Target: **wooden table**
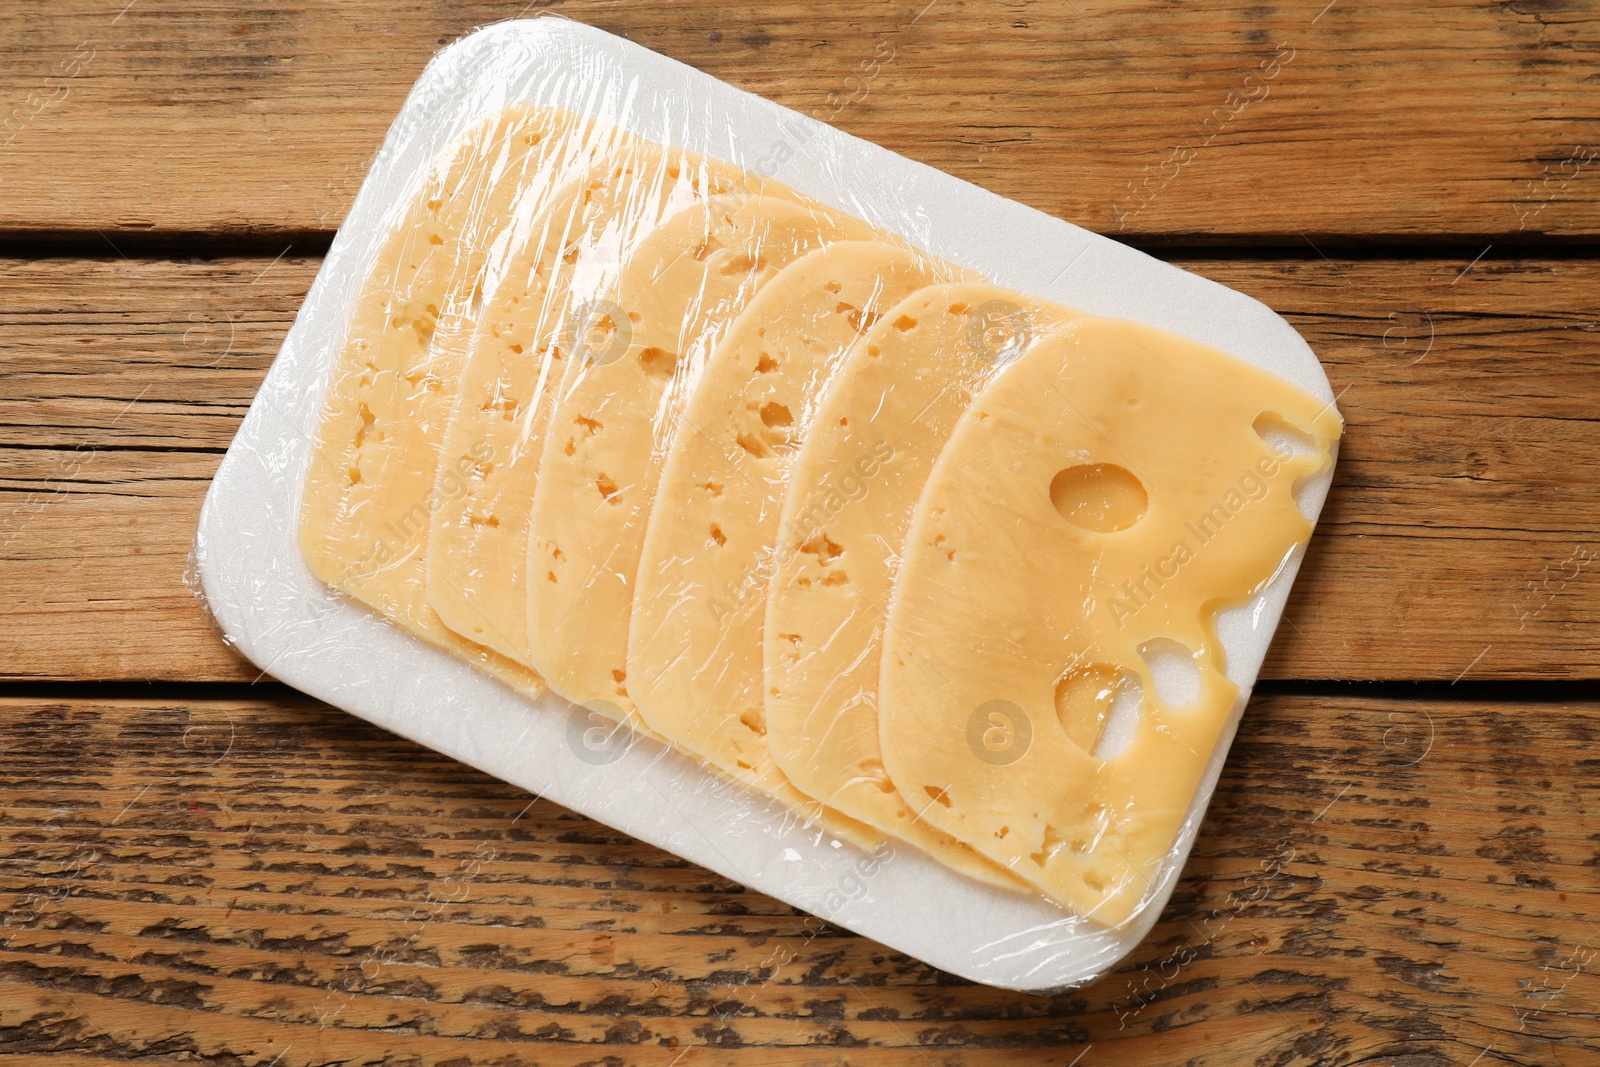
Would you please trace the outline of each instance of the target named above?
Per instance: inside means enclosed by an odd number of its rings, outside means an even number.
[[[521,4],[293,0],[211,5],[175,0],[59,0],[11,5],[0,48],[0,651],[0,1052],[41,1063],[931,1064],[1571,1065],[1600,1062],[1600,756],[1600,532],[1600,76],[1600,3],[1484,0],[1173,4],[1147,0],[704,4],[680,1],[530,4],[589,22],[999,193],[1118,237],[1260,298],[1299,327],[1324,360],[1349,423],[1334,493],[1185,876],[1151,938],[1104,981],[1052,997],[998,992],[949,977],[275,685],[221,643],[183,577],[201,498],[404,94],[431,52],[476,25],[521,14]],[[866,84],[844,82],[880,46],[894,57]]]

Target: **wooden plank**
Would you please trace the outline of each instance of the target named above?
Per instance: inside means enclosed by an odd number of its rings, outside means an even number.
[[[1600,232],[1599,89],[1588,62],[1600,40],[1600,10],[1585,4],[1380,3],[1360,0],[1174,5],[1153,0],[1052,0],[1048,3],[900,0],[800,5],[772,0],[731,7],[702,0],[554,1],[538,8],[590,23],[934,166],[1087,227],[1149,239],[1372,238],[1424,235],[1501,239]],[[15,9],[0,48],[0,233],[102,232],[109,241],[202,231],[286,242],[335,229],[408,88],[436,49],[472,28],[519,13],[519,7],[483,1],[447,4],[311,1],[248,8],[196,8],[170,0],[62,0]]]
[[[1460,262],[1204,260],[1187,265],[1265,300],[1290,318],[1324,358],[1350,425],[1335,489],[1264,675],[1273,678],[1592,678],[1600,676],[1600,585],[1594,517],[1600,507],[1600,357],[1594,344],[1600,264],[1590,260],[1495,260],[1490,256],[1462,275]],[[34,679],[251,680],[260,673],[222,646],[181,579],[203,492],[319,264],[291,255],[276,263],[251,258],[198,262],[57,259],[0,262],[0,326],[8,338],[0,362],[0,676]]]
[[[1348,423],[1336,483],[1267,664],[1265,676],[1361,679],[1443,678],[1593,678],[1600,667],[1600,633],[1590,621],[1599,598],[1600,539],[1594,518],[1600,499],[1600,365],[1593,342],[1600,325],[1592,295],[1600,281],[1600,265],[1592,261],[1482,260],[1474,268],[1455,260],[1330,262],[1320,259],[1300,265],[1228,260],[1185,264],[1267,302],[1300,330],[1324,362]]]
[[[194,1060],[293,1064],[464,1060],[515,1063],[1055,1064],[1245,1063],[1582,1064],[1600,1055],[1600,932],[1591,825],[1599,705],[1270,697],[1253,703],[1182,882],[1150,939],[1111,975],[1083,989],[1046,996],[1013,995],[954,979],[314,702],[0,701],[0,916],[0,1050],[43,1063]]]
[[[303,297],[318,261],[233,260],[218,264],[62,258],[0,263],[0,329],[8,340],[0,355],[0,477],[0,661],[9,677],[106,679],[163,678],[251,680],[260,674],[220,640],[184,579],[203,493]]]

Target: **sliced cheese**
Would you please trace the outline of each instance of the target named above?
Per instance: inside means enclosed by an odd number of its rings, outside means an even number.
[[[612,302],[629,323],[630,342],[624,351],[605,350],[574,368],[555,401],[535,489],[530,522],[528,627],[531,660],[559,694],[593,708],[625,715],[632,706],[626,679],[629,613],[642,542],[662,461],[708,351],[762,285],[792,260],[831,241],[876,237],[867,224],[773,197],[716,198],[667,219],[644,240],[625,265]]]
[[[901,547],[931,467],[972,398],[996,371],[1075,313],[980,281],[923,288],[893,308],[855,344],[828,389],[796,456],[777,527],[777,565],[766,599],[764,651],[766,740],[781,770],[795,786],[845,815],[909,842],[976,879],[1010,888],[1023,885],[997,865],[915,816],[932,800],[923,793],[908,804],[884,770],[878,727],[878,678],[885,615]]]
[[[913,291],[949,277],[942,265],[903,248],[872,242],[838,242],[797,259],[762,286],[710,355],[664,466],[643,541],[632,603],[627,663],[628,688],[641,717],[652,730],[731,776],[814,815],[822,812],[787,782],[767,749],[762,696],[762,636],[766,591],[774,563],[779,506],[793,459],[807,433],[816,399],[852,344],[889,308]]]
[[[927,802],[923,817],[1059,902],[1111,926],[1126,920],[1152,890],[1239,691],[1227,678],[1213,619],[1217,610],[1249,601],[1311,532],[1292,495],[1295,481],[1326,464],[1341,424],[1332,406],[1215,349],[1135,323],[1084,318],[1037,342],[995,378],[962,417],[933,469],[915,511],[886,624],[878,716],[886,768],[903,795]],[[1189,651],[1198,676],[1197,693],[1180,704],[1159,694],[1146,657],[1171,643]],[[1114,753],[1100,747],[1112,693],[1133,682],[1141,702],[1126,748]],[[1263,436],[1282,423],[1311,439],[1309,454],[1277,451]]]
[[[299,533],[302,554],[314,574],[440,647],[461,656],[525,691],[540,690],[536,674],[460,637],[442,624],[427,600],[425,558],[431,514],[444,502],[434,492],[439,454],[471,328],[473,303],[498,240],[521,221],[535,218],[567,176],[622,137],[618,132],[598,129],[562,110],[515,107],[472,130],[441,167],[437,167],[386,238],[359,296],[351,324],[326,393],[303,497]],[[486,463],[495,457],[481,450],[470,458]]]
[[[764,183],[738,168],[643,141],[618,148],[567,185],[523,235],[485,293],[439,463],[437,496],[445,502],[433,513],[427,564],[427,596],[443,622],[455,632],[514,661],[528,664],[526,563],[530,513],[552,390],[562,380],[571,350],[619,343],[604,330],[627,326],[609,322],[600,299],[616,284],[623,262],[660,221],[706,198]],[[782,197],[788,190],[767,182],[763,191]]]

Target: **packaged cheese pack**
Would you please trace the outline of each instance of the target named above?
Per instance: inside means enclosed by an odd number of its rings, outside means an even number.
[[[266,671],[308,693],[952,973],[1010,989],[1057,989],[1093,980],[1129,951],[1155,921],[1181,870],[1329,484],[1342,422],[1315,356],[1283,320],[1242,295],[848,136],[605,33],[557,18],[532,18],[482,30],[439,53],[404,106],[207,498],[196,548],[207,604],[231,640]]]

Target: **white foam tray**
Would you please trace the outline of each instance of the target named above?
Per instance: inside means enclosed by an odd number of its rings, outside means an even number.
[[[202,510],[196,553],[205,596],[220,627],[243,654],[274,677],[362,718],[953,974],[1012,990],[1052,990],[1083,984],[1108,970],[1144,937],[1169,896],[1191,846],[1299,564],[1296,556],[1256,601],[1219,621],[1231,677],[1243,690],[1149,907],[1120,930],[1102,929],[1047,904],[978,886],[901,845],[875,860],[818,832],[798,828],[771,803],[711,777],[696,762],[641,741],[605,763],[581,745],[582,720],[557,696],[530,701],[322,586],[302,563],[295,540],[300,492],[322,396],[362,279],[392,205],[418,182],[429,162],[477,119],[516,101],[592,109],[596,84],[633,89],[621,124],[714,157],[767,162],[769,175],[1016,289],[1105,315],[1130,318],[1217,346],[1333,403],[1329,384],[1311,349],[1285,321],[1252,298],[846,134],[595,28],[547,17],[492,25],[444,49],[424,71],[389,134],[266,380],[221,465]],[[1302,508],[1315,516],[1331,483],[1331,469],[1300,491]],[[684,122],[685,108],[718,117],[716,122]]]

